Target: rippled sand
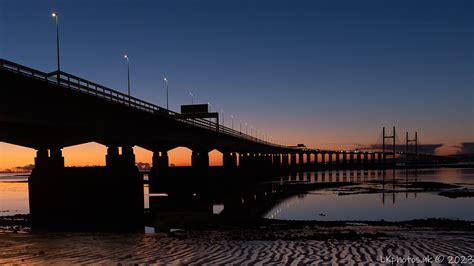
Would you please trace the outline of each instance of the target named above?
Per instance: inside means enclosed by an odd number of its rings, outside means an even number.
[[[225,263],[236,264],[309,264],[329,262],[339,263],[380,262],[381,256],[414,256],[421,257],[443,255],[449,256],[474,255],[474,231],[440,231],[425,229],[417,231],[395,230],[385,230],[382,236],[372,237],[359,237],[355,239],[340,239],[329,237],[323,240],[235,240],[224,232],[203,232],[195,235],[183,234],[179,235],[159,234],[86,234],[82,233],[60,234],[0,234],[0,264],[19,263],[53,264],[124,263],[130,264],[139,263],[153,263],[166,264],[170,263],[219,264]]]

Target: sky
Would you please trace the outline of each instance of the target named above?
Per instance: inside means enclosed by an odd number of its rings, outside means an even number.
[[[56,70],[56,31],[52,11],[59,12],[62,70],[123,92],[127,91],[127,72],[124,54],[130,57],[132,96],[166,107],[166,93],[163,76],[169,79],[170,108],[178,112],[180,104],[191,104],[190,91],[194,96],[194,103],[211,103],[211,111],[223,111],[226,125],[231,126],[231,114],[234,118],[234,128],[252,126],[278,142],[290,145],[301,143],[313,148],[348,148],[380,142],[382,126],[397,127],[399,141],[404,141],[404,131],[417,131],[422,144],[444,144],[437,152],[444,154],[455,152],[460,143],[474,142],[474,3],[469,0],[444,1],[432,0],[375,0],[345,1],[340,0],[260,1],[243,0],[105,1],[50,1],[0,0],[0,58],[47,72]],[[65,161],[71,165],[93,164],[104,161],[105,149],[97,144],[87,144],[71,149]],[[34,151],[0,142],[0,169],[33,162]],[[151,155],[137,148],[139,160],[150,161]],[[177,157],[177,164],[182,163],[184,151],[179,151]]]

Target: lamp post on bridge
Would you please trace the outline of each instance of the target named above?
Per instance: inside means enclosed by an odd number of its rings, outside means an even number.
[[[167,105],[166,109],[169,110],[169,97],[168,99],[169,93],[168,84],[168,80],[165,76],[163,79],[165,81],[166,89],[166,107]]]
[[[222,123],[223,126],[225,126],[224,111],[225,110],[221,109]]]
[[[56,30],[56,43],[57,61],[57,72],[58,70],[57,77],[57,82],[59,85],[60,81],[60,52],[59,33],[59,15],[57,12],[53,12],[52,11],[51,16],[55,18]]]
[[[192,92],[189,92],[189,94],[191,97],[191,102],[193,106],[193,100],[194,96]]]
[[[127,76],[128,84],[128,88],[129,104],[130,102],[131,91],[130,86],[130,69],[129,58],[127,54],[125,54],[124,57],[126,61],[127,65]]]
[[[232,130],[234,130],[234,117],[235,116],[231,115],[230,116],[232,122],[231,123]]]

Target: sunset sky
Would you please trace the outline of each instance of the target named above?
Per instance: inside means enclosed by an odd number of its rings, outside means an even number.
[[[169,80],[171,110],[179,111],[179,105],[192,103],[188,92],[194,93],[194,103],[211,103],[212,111],[224,110],[225,122],[228,127],[233,114],[235,129],[246,122],[274,139],[287,144],[303,143],[312,148],[348,148],[376,143],[380,138],[382,126],[397,126],[400,141],[404,141],[404,132],[417,130],[422,144],[444,144],[437,152],[444,154],[456,152],[455,146],[462,142],[474,142],[474,9],[472,1],[403,0],[395,1],[366,0],[356,1],[289,1],[220,1],[216,0],[164,1],[47,1],[0,0],[0,57],[47,72],[54,71],[56,67],[56,33],[51,11],[59,12],[62,70],[123,92],[127,89],[127,72],[123,54],[129,54],[133,96],[166,107],[166,92],[162,79],[165,75]],[[94,143],[64,149],[66,165],[95,165],[105,163],[105,147]],[[35,151],[0,142],[0,169],[32,164]],[[173,150],[171,162],[180,165],[189,162],[190,150]],[[152,154],[136,147],[137,161],[150,162]],[[212,161],[219,160],[214,153]]]

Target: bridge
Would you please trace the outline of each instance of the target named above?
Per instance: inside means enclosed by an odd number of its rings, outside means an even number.
[[[67,207],[56,198],[68,199],[68,204],[80,208],[85,205],[94,206],[103,191],[108,190],[109,205],[120,206],[120,212],[127,213],[127,205],[131,214],[139,206],[143,207],[143,194],[142,179],[135,164],[134,145],[153,152],[152,165],[149,175],[151,191],[160,186],[158,180],[170,174],[168,151],[177,147],[186,147],[192,150],[191,167],[193,175],[205,175],[209,173],[209,152],[215,149],[223,154],[223,171],[227,174],[254,171],[286,171],[343,168],[378,168],[386,166],[386,156],[401,156],[398,152],[344,151],[313,149],[304,147],[279,145],[244,133],[205,119],[190,117],[147,102],[87,80],[61,71],[47,73],[5,60],[0,60],[0,141],[31,148],[36,150],[35,167],[29,180],[30,206],[32,219],[49,223],[52,219],[38,214],[37,210],[47,210],[47,216],[54,216]],[[83,168],[65,167],[62,148],[90,142],[97,142],[107,147],[106,166]],[[410,153],[421,161],[433,162],[435,157]],[[50,192],[54,190],[66,190],[59,196]],[[69,212],[70,220],[79,218]],[[101,210],[97,208],[96,216]],[[54,219],[61,220],[66,216]],[[101,213],[106,216],[114,215]]]

